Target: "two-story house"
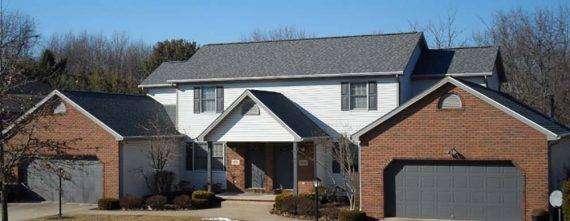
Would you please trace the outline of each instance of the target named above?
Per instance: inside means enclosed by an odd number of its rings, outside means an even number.
[[[328,154],[319,154],[325,147],[312,140],[322,137],[336,137],[340,135],[350,135],[392,110],[446,76],[454,76],[497,90],[504,79],[498,47],[486,47],[441,49],[429,49],[421,33],[408,33],[316,38],[296,40],[213,44],[204,45],[189,61],[164,63],[139,85],[152,97],[165,106],[180,132],[185,134],[198,144],[186,152],[187,165],[181,176],[195,184],[205,185],[207,174],[207,141],[213,142],[213,182],[220,184],[222,188],[245,190],[249,188],[261,188],[268,191],[278,188],[295,188],[294,173],[299,175],[299,188],[310,188],[314,172],[328,185],[338,172],[330,159],[324,159]],[[299,148],[316,148],[316,164],[297,153]],[[292,165],[298,160],[300,166],[297,171]]]
[[[312,191],[315,176],[329,187],[344,179],[338,165],[329,154],[338,138],[348,138],[358,152],[360,208],[375,218],[390,216],[428,218],[495,220],[529,220],[533,209],[547,209],[548,191],[559,188],[560,181],[566,178],[565,168],[570,168],[569,129],[500,92],[502,83],[506,81],[499,48],[494,46],[430,49],[421,32],[403,33],[203,45],[188,61],[165,62],[140,84],[149,96],[134,96],[80,92],[54,92],[49,96],[58,96],[63,102],[57,107],[67,107],[67,114],[59,114],[63,127],[58,127],[61,135],[89,134],[89,144],[103,146],[95,158],[104,166],[95,168],[102,183],[92,182],[105,197],[119,197],[127,194],[148,195],[143,178],[133,170],[145,164],[144,150],[149,148],[149,137],[157,137],[156,132],[131,129],[155,113],[173,141],[179,141],[182,134],[181,152],[170,166],[178,180],[187,181],[196,188],[202,188],[209,184],[228,191],[239,192],[252,190],[270,192],[277,189],[291,189],[298,193]]]

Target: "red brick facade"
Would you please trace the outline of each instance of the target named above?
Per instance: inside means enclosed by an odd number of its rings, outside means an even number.
[[[271,143],[227,143],[226,154],[227,163],[226,164],[227,190],[233,192],[243,192],[247,191],[246,180],[246,173],[251,170],[251,163],[247,158],[247,154],[248,148],[252,148],[252,145],[255,145],[260,154],[265,154],[265,169],[264,192],[272,192],[274,188],[275,170],[275,164],[279,162],[274,162],[274,151],[276,147]],[[314,145],[311,143],[300,143],[299,148],[305,150],[303,153],[299,152],[299,160],[308,160],[308,165],[298,167],[298,177],[299,192],[309,192],[313,191],[312,182],[314,175],[314,164],[311,157],[307,156],[313,156]],[[236,161],[240,161],[238,165],[232,165],[232,161]]]
[[[70,147],[67,152],[71,155],[92,156],[96,156],[102,164],[104,169],[103,174],[103,197],[113,197],[118,198],[120,189],[119,148],[119,142],[109,133],[90,119],[67,103],[66,108],[67,112],[63,114],[47,116],[42,116],[41,122],[50,125],[44,129],[33,134],[40,139],[48,139],[66,141]],[[9,142],[17,142],[17,136]]]
[[[383,179],[384,171],[389,163],[397,159],[442,160],[452,160],[448,153],[450,148],[454,148],[465,156],[466,160],[480,161],[491,160],[511,161],[523,174],[525,187],[523,201],[526,220],[530,220],[532,209],[546,209],[548,201],[548,143],[545,135],[467,92],[452,86],[439,89],[406,109],[362,137],[361,154],[362,209],[369,215],[376,218],[382,218],[384,214],[384,198]],[[439,97],[449,91],[457,94],[461,97],[463,108],[458,110],[438,110]]]

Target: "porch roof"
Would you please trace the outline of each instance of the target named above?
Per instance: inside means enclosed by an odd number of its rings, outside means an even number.
[[[258,106],[266,111],[278,122],[292,134],[295,140],[299,141],[310,138],[323,137],[327,136],[327,133],[313,120],[308,116],[304,110],[292,101],[282,94],[277,92],[256,90],[247,90],[239,97],[217,118],[197,137],[198,140],[205,141],[207,136],[231,113],[235,110],[244,99],[249,98],[255,102]]]

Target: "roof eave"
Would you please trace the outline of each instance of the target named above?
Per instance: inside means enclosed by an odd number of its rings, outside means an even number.
[[[275,76],[253,77],[220,78],[196,79],[185,79],[171,80],[167,80],[167,82],[172,84],[175,83],[194,83],[215,82],[238,81],[264,80],[275,80],[298,79],[302,79],[306,78],[310,79],[317,78],[323,78],[346,77],[355,77],[378,76],[403,75],[403,71],[389,71],[387,72],[372,72],[352,73],[330,74],[306,75]],[[156,84],[159,85],[165,85],[163,84]]]

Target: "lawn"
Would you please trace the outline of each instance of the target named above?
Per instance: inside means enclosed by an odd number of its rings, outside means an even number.
[[[91,215],[83,214],[81,215],[65,216],[61,219],[58,219],[58,217],[48,217],[44,218],[34,219],[36,221],[51,221],[55,220],[72,221],[152,221],[160,220],[163,221],[198,221],[202,219],[195,217],[184,217],[164,216],[142,215]]]

